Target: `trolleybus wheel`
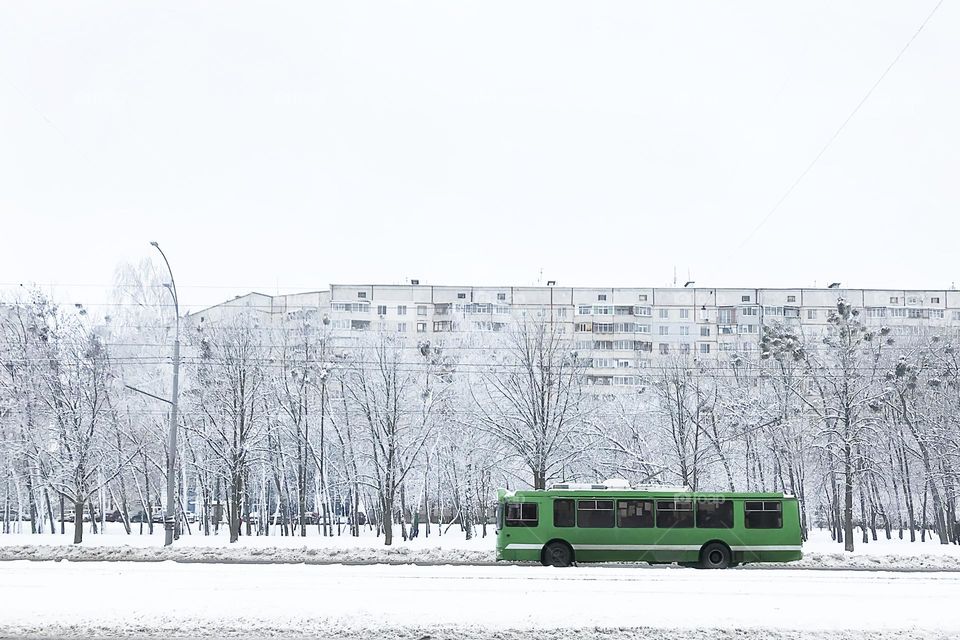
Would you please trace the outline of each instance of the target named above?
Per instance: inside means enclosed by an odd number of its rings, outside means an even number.
[[[714,542],[706,545],[702,548],[700,556],[700,567],[708,569],[723,569],[728,568],[731,564],[731,553],[728,547],[722,543]]]
[[[545,566],[566,567],[570,566],[573,561],[573,555],[572,550],[566,543],[555,541],[550,543],[544,548],[542,556],[542,562]]]

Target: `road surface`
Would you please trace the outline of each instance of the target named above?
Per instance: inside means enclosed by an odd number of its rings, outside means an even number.
[[[501,629],[505,634],[554,629],[662,629],[687,630],[736,629],[757,630],[757,637],[774,637],[774,631],[913,631],[917,637],[960,637],[960,574],[820,571],[716,571],[590,567],[560,569],[529,566],[328,566],[147,563],[39,562],[15,561],[0,564],[0,636],[166,637],[311,635],[332,631],[374,638],[385,629],[434,630],[432,638],[444,637],[443,629],[485,633]],[[659,631],[648,637],[671,637]]]

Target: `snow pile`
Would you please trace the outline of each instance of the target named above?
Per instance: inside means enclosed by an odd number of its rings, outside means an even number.
[[[840,551],[831,553],[815,552],[805,552],[801,561],[784,564],[765,564],[766,567],[803,568],[835,568],[889,570],[949,570],[960,571],[960,555],[932,554],[905,555],[893,554],[851,554]],[[960,548],[953,546],[954,550],[960,554]]]
[[[302,546],[298,548],[234,546],[210,546],[134,547],[122,545],[84,546],[40,545],[17,545],[13,546],[0,546],[0,561],[24,560],[45,561],[66,561],[151,562],[171,561],[186,563],[225,562],[243,564],[353,564],[359,563],[402,564],[486,564],[495,562],[494,550],[476,550],[434,547],[413,548],[404,546],[388,547],[314,547]]]
[[[699,640],[860,640],[865,637],[862,631],[807,631],[739,628],[717,629],[678,629],[643,627],[538,628],[534,633],[529,629],[492,629],[481,626],[450,625],[345,627],[336,621],[266,622],[260,619],[238,619],[220,621],[212,628],[207,620],[193,620],[173,616],[162,621],[128,626],[112,625],[103,621],[56,626],[44,625],[8,626],[0,625],[0,633],[7,637],[47,639],[51,637],[172,638],[283,638],[287,640],[322,638],[334,640],[528,640],[535,637],[539,640]],[[955,634],[935,631],[898,630],[870,632],[870,640],[955,640]]]

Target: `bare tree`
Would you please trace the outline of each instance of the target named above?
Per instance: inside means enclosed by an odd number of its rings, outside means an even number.
[[[476,379],[477,384],[469,387],[476,411],[477,424],[498,439],[509,453],[519,458],[531,474],[534,488],[544,489],[548,480],[556,476],[565,464],[581,454],[583,448],[574,446],[574,438],[585,425],[588,415],[583,388],[584,364],[573,349],[569,339],[557,328],[541,319],[523,317],[503,338],[491,355],[490,361],[482,365]]]
[[[350,406],[359,413],[366,429],[369,460],[381,510],[385,545],[392,544],[396,503],[406,479],[437,426],[449,385],[446,380],[447,369],[440,349],[427,343],[418,344],[418,356],[404,358],[402,344],[398,339],[381,334],[372,344],[366,344],[357,349],[355,358],[345,372],[346,380],[345,390]]]

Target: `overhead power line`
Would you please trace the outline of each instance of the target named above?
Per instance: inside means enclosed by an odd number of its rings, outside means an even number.
[[[941,6],[944,0],[939,0],[907,42],[900,50],[861,99],[798,177],[789,187],[754,229],[744,238],[739,247],[742,250],[752,238],[779,209],[795,189],[823,156],[889,73],[901,58]]]

